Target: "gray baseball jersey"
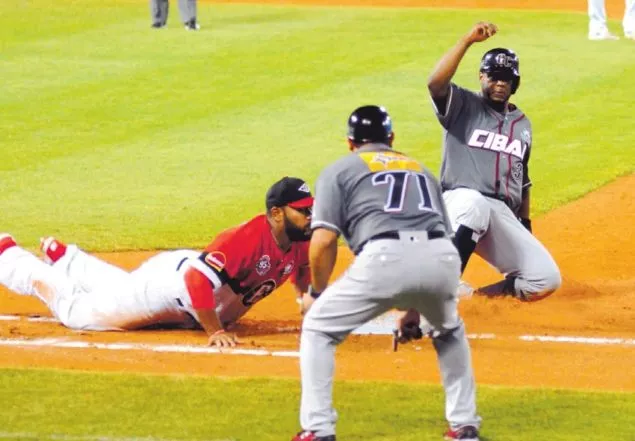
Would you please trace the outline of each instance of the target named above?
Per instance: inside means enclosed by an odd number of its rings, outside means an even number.
[[[441,194],[440,186],[434,176],[417,161],[382,144],[369,144],[335,162],[324,170],[317,180],[312,225],[313,229],[323,227],[343,235],[351,249],[355,252],[370,238],[382,232],[404,230],[444,231],[450,236],[451,228]]]
[[[382,144],[370,144],[337,161],[325,169],[317,180],[312,221],[312,228],[325,228],[343,234],[356,256],[347,271],[325,289],[304,317],[301,336],[300,355],[302,390],[300,417],[302,428],[321,437],[334,436],[337,414],[332,405],[332,388],[336,345],[344,340],[352,330],[393,308],[401,310],[416,309],[436,331],[433,342],[437,355],[446,397],[446,416],[452,428],[467,425],[478,427],[481,420],[476,411],[475,387],[468,342],[463,324],[458,314],[456,293],[460,274],[460,256],[449,237],[433,237],[428,231],[442,231],[448,236],[450,226],[438,181],[415,160]],[[381,233],[397,230],[399,234],[381,237],[365,242]]]
[[[465,187],[476,190],[485,195],[505,201],[515,213],[520,206],[522,199],[522,191],[531,185],[528,173],[528,163],[532,140],[531,124],[527,117],[516,107],[504,114],[495,111],[485,103],[481,95],[452,84],[447,100],[445,112],[440,113],[435,104],[435,110],[440,123],[444,127],[443,152],[443,160],[441,170],[441,183],[443,190]]]

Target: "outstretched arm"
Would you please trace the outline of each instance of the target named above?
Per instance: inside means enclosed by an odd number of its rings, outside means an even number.
[[[215,302],[213,286],[211,282],[202,272],[195,268],[191,267],[186,272],[184,277],[187,290],[191,298],[192,304],[198,318],[199,323],[208,335],[208,345],[220,347],[232,347],[237,345],[238,341],[235,335],[226,333],[219,319],[215,310]]]
[[[447,98],[450,86],[450,82],[466,52],[473,43],[487,40],[497,32],[497,28],[494,24],[486,22],[478,22],[469,33],[460,38],[458,42],[448,51],[444,55],[435,67],[428,80],[428,88],[432,98],[435,100],[443,100]]]

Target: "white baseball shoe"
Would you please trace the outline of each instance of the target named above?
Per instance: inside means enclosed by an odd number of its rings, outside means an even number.
[[[67,248],[65,244],[51,236],[44,238],[40,238],[40,249],[44,256],[43,257],[44,261],[49,264],[53,264],[63,257],[66,252]]]
[[[618,36],[613,34],[606,28],[600,30],[592,32],[589,32],[588,37],[588,39],[593,41],[608,40],[619,40]]]
[[[16,245],[15,239],[9,234],[7,233],[0,233],[0,254],[1,254],[6,250]]]

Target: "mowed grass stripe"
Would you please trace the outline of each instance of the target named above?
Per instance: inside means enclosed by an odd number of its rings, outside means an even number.
[[[288,439],[298,427],[299,380],[244,378],[161,376],[145,376],[125,374],[101,374],[47,370],[20,370],[0,369],[0,385],[8,398],[0,409],[0,426],[16,433],[36,433],[45,438],[53,434],[62,434],[69,437],[84,436],[88,439],[98,436],[117,438],[152,437],[162,439],[187,440],[231,439],[243,441]],[[635,408],[635,394],[560,390],[538,390],[479,387],[478,396],[480,412],[484,419],[483,436],[486,441],[511,439],[525,441],[540,439],[577,441],[583,432],[586,440],[599,441],[616,439],[628,425]],[[335,401],[340,417],[338,436],[348,440],[403,441],[439,440],[445,428],[441,387],[414,384],[363,382],[335,382]],[[221,371],[209,374],[223,376]]]

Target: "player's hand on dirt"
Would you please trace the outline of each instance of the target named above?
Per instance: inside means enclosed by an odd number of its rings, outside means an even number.
[[[484,41],[496,34],[498,30],[497,26],[492,23],[488,22],[478,22],[467,35],[467,40],[471,43]]]
[[[209,337],[208,342],[208,346],[214,346],[220,348],[230,348],[235,346],[241,342],[238,339],[235,334],[226,332],[222,330],[218,331]]]

